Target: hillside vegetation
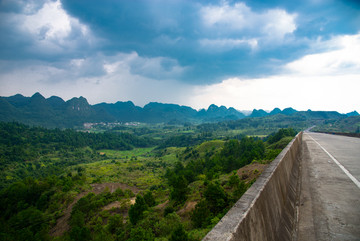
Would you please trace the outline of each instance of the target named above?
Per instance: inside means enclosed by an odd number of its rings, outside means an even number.
[[[349,117],[344,119],[334,120],[327,120],[322,124],[312,129],[315,131],[327,132],[344,133],[360,133],[360,116],[351,116]]]
[[[194,123],[207,122],[213,122],[227,120],[233,120],[246,117],[245,115],[233,108],[228,108],[221,106],[211,105],[206,111],[205,109],[198,111],[190,107],[173,104],[166,104],[153,102],[149,103],[142,108],[134,105],[131,101],[123,102],[117,102],[113,104],[102,103],[94,105],[90,105],[84,97],[75,98],[65,101],[59,97],[53,96],[46,99],[40,93],[36,93],[31,97],[25,97],[19,94],[8,97],[0,97],[0,121],[16,121],[31,125],[41,126],[55,128],[65,128],[82,127],[84,123],[115,122],[132,122],[159,123],[163,122],[173,124],[182,124],[188,122]]]
[[[127,122],[156,123],[164,123],[172,125],[211,123],[226,121],[230,121],[230,126],[236,124],[238,120],[244,119],[261,119],[261,117],[270,117],[267,119],[271,122],[273,118],[282,120],[285,126],[285,119],[293,124],[306,126],[309,121],[319,124],[324,120],[337,120],[345,118],[349,116],[358,116],[359,114],[354,111],[346,115],[333,111],[298,111],[292,108],[286,108],[282,110],[276,108],[270,112],[254,109],[250,115],[246,117],[243,113],[230,107],[211,105],[206,109],[202,109],[198,111],[190,107],[173,104],[168,104],[152,102],[142,107],[136,106],[131,101],[123,102],[119,101],[113,104],[105,103],[90,105],[84,97],[75,97],[67,101],[55,96],[48,98],[43,97],[39,92],[30,97],[26,97],[19,94],[8,97],[0,97],[0,121],[15,121],[30,125],[52,128],[82,128],[86,122],[89,126],[95,123],[123,123]],[[259,133],[264,130],[258,129]]]
[[[31,127],[17,123],[0,123],[0,160],[1,164],[0,197],[1,240],[180,240],[201,240],[251,185],[269,162],[274,159],[293,137],[297,133],[292,129],[279,129],[267,137],[246,136],[241,129],[202,131],[203,127],[187,125],[177,126],[162,125],[120,126],[113,128],[103,126],[88,133],[71,130],[48,129],[37,127]]]

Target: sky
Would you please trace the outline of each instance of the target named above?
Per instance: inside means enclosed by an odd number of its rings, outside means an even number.
[[[29,97],[38,91],[47,98],[54,95],[67,100],[73,97],[83,96],[92,104],[103,102],[132,101],[140,107],[150,102],[171,103],[190,106],[196,109],[206,108],[211,104],[222,105],[242,110],[283,108],[292,107],[298,110],[333,110],[345,113],[356,110],[360,113],[360,0],[305,0],[299,1],[277,0],[212,1],[194,0],[75,0],[0,0],[0,96],[9,96],[19,93]]]

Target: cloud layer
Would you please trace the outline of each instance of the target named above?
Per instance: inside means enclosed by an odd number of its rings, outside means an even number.
[[[275,107],[284,108],[291,106],[298,109],[303,110],[310,108],[314,110],[341,110],[344,112],[349,112],[359,108],[360,98],[359,92],[360,84],[360,45],[360,33],[355,35],[350,35],[338,36],[328,40],[323,41],[319,40],[314,44],[312,52],[318,52],[306,55],[294,61],[282,66],[282,71],[276,75],[268,76],[264,78],[232,78],[226,79],[219,83],[205,86],[198,86],[188,103],[204,103],[209,104],[214,103],[234,106],[239,109],[245,109],[262,108],[270,110]],[[325,49],[329,50],[324,52]]]
[[[320,104],[314,87],[320,88],[322,98],[331,100],[337,89],[344,92],[359,88],[360,62],[360,29],[357,23],[360,19],[359,5],[350,1],[304,1],[301,6],[291,1],[199,1],[168,0],[110,1],[101,2],[96,0],[81,1],[59,0],[26,1],[22,0],[0,0],[0,33],[5,38],[0,38],[0,95],[11,95],[19,92],[28,95],[41,91],[45,96],[56,95],[66,98],[83,95],[93,103],[104,101],[131,100],[140,105],[153,101],[179,103],[201,108],[213,103],[244,109],[257,108],[285,107],[292,104],[291,89],[306,90],[311,98],[307,108],[326,108],[337,105]],[[357,108],[353,103],[357,97],[344,94],[344,106],[339,104],[339,108],[349,110]],[[269,93],[283,93],[272,97]],[[306,108],[299,104],[299,108]]]
[[[282,9],[269,9],[258,13],[254,11],[244,3],[241,2],[231,5],[227,2],[222,2],[221,5],[213,5],[202,7],[200,11],[203,23],[206,28],[207,35],[211,35],[215,38],[223,38],[227,39],[230,35],[233,40],[237,40],[241,42],[248,42],[251,48],[259,47],[258,46],[259,41],[262,45],[280,45],[283,43],[286,36],[292,34],[296,29],[296,14],[291,14]],[[230,45],[236,46],[236,44],[230,44]],[[220,40],[221,45],[224,45]]]

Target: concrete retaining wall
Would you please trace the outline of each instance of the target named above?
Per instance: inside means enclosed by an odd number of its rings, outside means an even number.
[[[251,241],[254,240],[264,241],[269,240],[291,240],[295,229],[297,191],[300,161],[302,137],[302,133],[299,133],[267,168],[251,187],[237,202],[221,220],[206,236],[203,240],[209,241],[228,240],[226,241],[241,240]]]

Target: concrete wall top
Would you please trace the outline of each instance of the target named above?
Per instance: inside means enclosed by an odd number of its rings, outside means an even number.
[[[287,145],[274,161],[272,161],[257,180],[237,202],[212,230],[207,234],[203,240],[209,241],[222,240],[230,241],[235,240],[287,240],[291,239],[293,225],[292,220],[295,213],[294,204],[296,201],[296,190],[300,150],[302,135],[302,131]]]

